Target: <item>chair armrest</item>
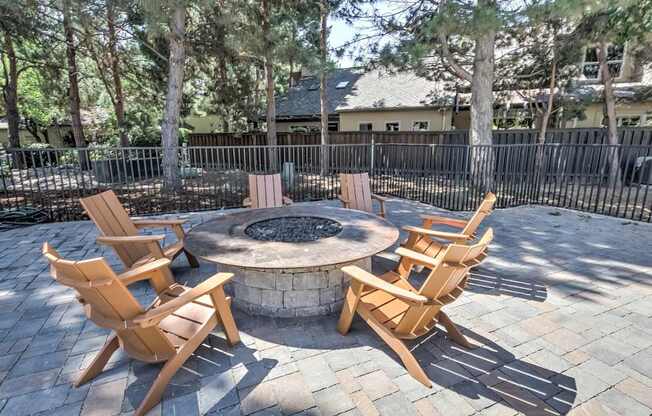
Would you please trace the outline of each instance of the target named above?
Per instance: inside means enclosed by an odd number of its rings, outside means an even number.
[[[250,198],[248,197],[244,199],[242,205],[246,207],[251,206],[252,204],[252,202]]]
[[[162,219],[158,220],[140,219],[132,219],[133,224],[138,228],[157,227],[170,227],[178,225],[182,225],[188,221],[184,219]]]
[[[155,325],[163,319],[181,307],[200,297],[205,295],[222,286],[226,283],[234,276],[233,273],[218,273],[197,286],[188,290],[176,298],[151,309],[131,321],[136,324],[142,327],[146,327]]]
[[[117,276],[125,285],[129,285],[135,282],[151,278],[151,273],[158,270],[171,264],[170,260],[166,258],[163,258],[153,261],[141,266],[131,269]]]
[[[284,196],[282,198],[283,204],[288,205],[292,204],[293,202],[293,200],[288,197]]]
[[[405,257],[411,260],[415,263],[432,269],[437,266],[440,262],[434,259],[433,257],[425,255],[403,247],[400,247],[395,250],[395,253],[402,257]]]
[[[419,227],[409,226],[404,226],[403,229],[408,232],[415,233],[428,236],[447,240],[455,242],[464,242],[472,239],[472,237],[457,233],[452,233],[433,230],[428,229]]]
[[[101,244],[110,245],[120,245],[130,243],[149,243],[156,242],[164,240],[165,236],[163,235],[138,235],[136,236],[103,236],[97,237],[96,241]]]
[[[380,208],[379,216],[385,218],[385,203],[388,199],[389,198],[382,197],[376,194],[371,193],[371,198],[376,200],[379,202]]]
[[[377,289],[401,299],[406,302],[419,306],[428,302],[428,298],[424,296],[417,294],[389,283],[362,269],[356,266],[347,266],[340,268],[343,272],[364,285]]]
[[[431,224],[440,224],[463,229],[467,225],[467,221],[439,216],[429,215],[419,215],[424,221],[424,226],[427,221]]]

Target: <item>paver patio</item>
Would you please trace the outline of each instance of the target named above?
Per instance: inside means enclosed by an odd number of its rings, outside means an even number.
[[[275,415],[280,414],[321,415],[532,415],[571,414],[586,415],[650,415],[652,411],[652,225],[545,207],[525,207],[495,211],[485,224],[494,227],[496,235],[487,260],[475,272],[464,296],[445,310],[479,348],[467,351],[437,333],[415,343],[416,354],[435,385],[429,390],[410,377],[393,353],[357,318],[349,335],[343,337],[335,331],[337,315],[314,319],[270,319],[233,311],[244,343],[230,349],[221,338],[211,336],[170,383],[163,400],[151,414]],[[62,255],[77,259],[105,255],[118,271],[122,265],[109,249],[95,245],[96,229],[89,221],[35,226],[0,232],[0,416],[36,414],[59,415],[106,415],[129,414],[143,397],[159,369],[116,353],[104,373],[87,385],[75,389],[71,383],[106,340],[108,332],[87,321],[71,290],[54,283],[40,254],[42,242],[48,240]],[[419,225],[417,213],[438,213],[436,208],[395,198],[388,203],[388,219],[397,225]],[[192,270],[182,257],[172,267],[178,281],[194,286],[216,270],[209,263]],[[395,257],[390,251],[374,259],[374,270],[393,268]],[[134,293],[144,301],[154,296],[146,282],[134,285]],[[224,212],[186,214],[195,225]]]

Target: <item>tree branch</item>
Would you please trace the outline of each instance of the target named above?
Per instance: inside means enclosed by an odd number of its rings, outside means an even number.
[[[472,74],[460,65],[457,61],[452,55],[448,47],[448,41],[445,35],[441,33],[438,35],[441,45],[441,53],[442,63],[453,73],[461,79],[465,81],[472,82]]]

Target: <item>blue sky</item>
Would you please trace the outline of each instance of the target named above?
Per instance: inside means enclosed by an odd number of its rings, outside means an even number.
[[[377,32],[370,21],[366,19],[357,21],[352,25],[347,24],[343,19],[330,19],[329,22],[331,29],[329,40],[329,47],[336,48],[353,40],[356,34],[363,36],[367,36]],[[381,0],[372,5],[367,6],[368,12],[376,11],[376,13],[386,14],[401,8],[405,7],[405,3],[401,0]],[[354,65],[353,58],[345,56],[337,60],[339,67],[349,67]],[[364,47],[364,41],[355,46]],[[349,48],[350,52],[355,48]]]

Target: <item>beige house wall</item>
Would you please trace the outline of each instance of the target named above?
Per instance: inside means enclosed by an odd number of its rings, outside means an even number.
[[[188,124],[193,127],[192,133],[211,133],[215,131],[219,128],[219,118],[215,115],[208,115],[202,116],[193,115],[184,118],[184,122]]]
[[[359,125],[362,123],[372,123],[374,131],[385,131],[385,123],[390,122],[399,122],[399,131],[411,131],[414,121],[429,121],[429,131],[450,130],[452,110],[448,109],[423,109],[425,110],[385,111],[372,111],[340,112],[340,131],[359,131]]]
[[[68,127],[50,127],[48,130],[48,138],[51,146],[56,148],[65,147],[63,138],[72,130]],[[37,142],[33,136],[25,129],[21,129],[19,132],[21,147],[25,147],[29,145]],[[8,129],[5,127],[0,127],[0,146],[8,147]]]
[[[647,120],[648,125],[652,125],[652,102],[638,102],[636,103],[620,103],[616,105],[616,113],[617,117],[626,116],[641,116],[641,120],[643,121]],[[582,120],[575,120],[568,123],[567,127],[601,127],[604,111],[603,103],[594,103],[586,107],[585,112],[586,119]]]
[[[192,133],[211,133],[217,131],[221,128],[221,121],[217,116],[213,115],[200,116],[194,115],[192,116],[184,117],[184,122],[193,127]],[[313,126],[320,129],[320,121],[294,121],[292,122],[276,122],[277,132],[290,132],[292,126],[304,126],[308,127]]]

